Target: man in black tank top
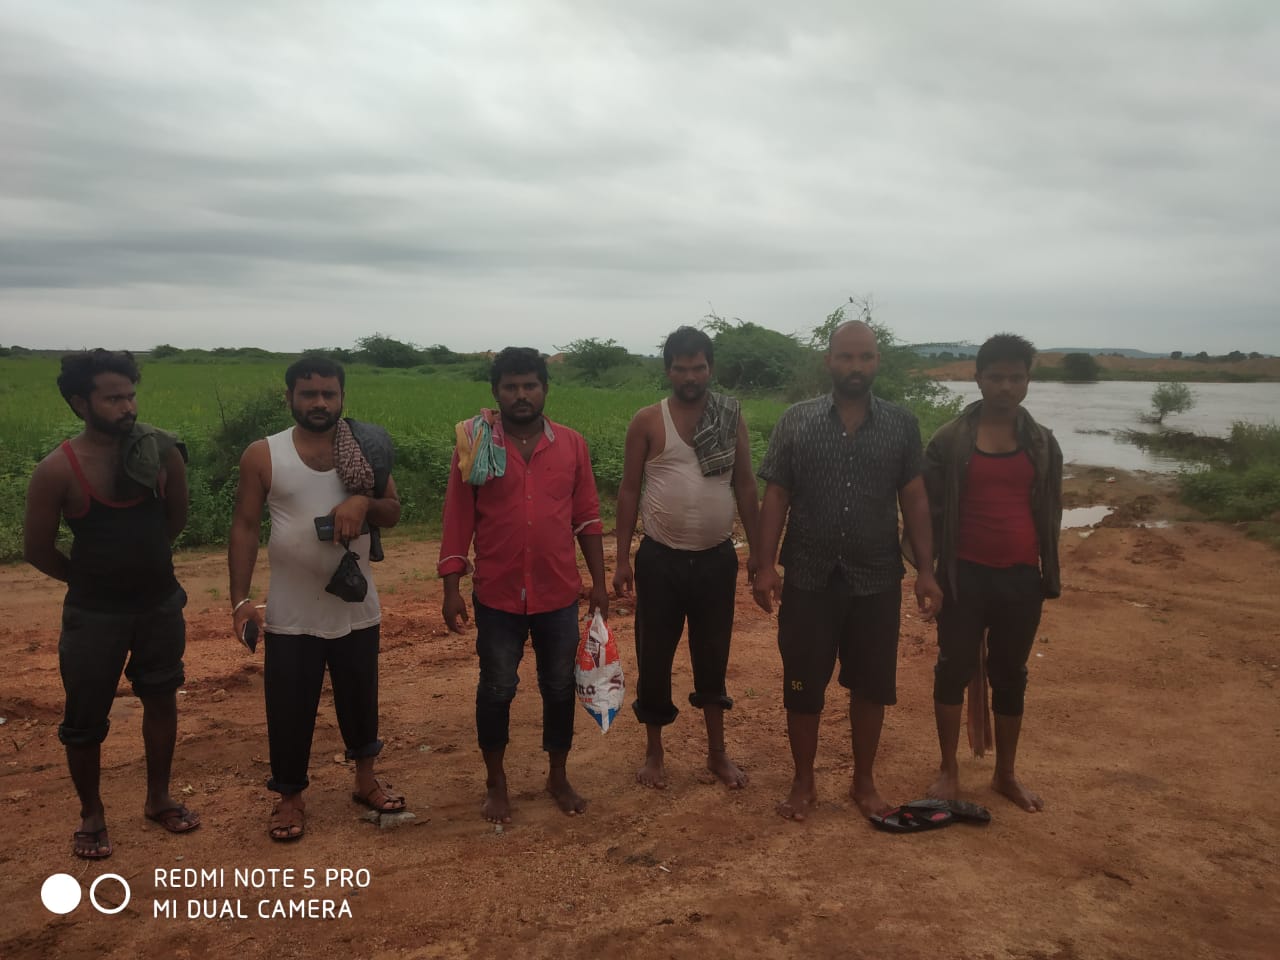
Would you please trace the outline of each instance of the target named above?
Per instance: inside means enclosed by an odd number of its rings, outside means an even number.
[[[96,350],[64,355],[58,384],[64,398],[85,424],[80,434],[63,443],[40,462],[29,483],[24,524],[24,558],[37,569],[68,584],[59,643],[59,665],[67,700],[58,738],[65,745],[70,773],[80,799],[82,821],[73,838],[73,854],[85,859],[102,859],[112,854],[100,791],[100,748],[110,726],[108,717],[122,670],[142,702],[147,781],[144,816],[171,832],[182,833],[198,827],[201,819],[169,794],[170,771],[177,730],[176,692],[184,681],[185,626],[182,611],[187,598],[174,575],[171,544],[186,524],[188,496],[183,450],[172,435],[137,422],[136,389],[140,374],[131,353]],[[70,557],[56,549],[60,519],[65,518],[73,533]]]

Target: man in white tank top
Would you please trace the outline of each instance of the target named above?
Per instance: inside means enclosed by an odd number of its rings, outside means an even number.
[[[661,730],[679,714],[672,700],[671,669],[686,620],[695,683],[688,702],[703,711],[708,739],[707,767],[730,788],[745,787],[748,777],[726,754],[723,711],[732,707],[725,681],[734,614],[738,561],[732,537],[736,509],[750,545],[754,543],[759,508],[747,430],[735,400],[709,392],[714,350],[709,336],[693,327],[681,327],[669,336],[664,346],[664,361],[672,396],[637,412],[626,433],[624,471],[617,500],[615,592],[621,597],[635,591],[635,628],[639,679],[633,709],[647,730],[646,761],[636,774],[639,784],[660,789],[667,786]],[[630,551],[638,514],[644,526],[632,573]],[[748,577],[755,575],[755,557],[748,553]]]
[[[386,814],[403,810],[406,802],[374,777],[374,759],[383,746],[378,737],[378,661],[380,606],[369,563],[370,526],[391,527],[400,519],[400,504],[389,472],[380,491],[376,480],[369,494],[351,494],[341,475],[353,453],[347,424],[341,421],[345,378],[341,366],[322,357],[304,357],[286,370],[287,400],[297,425],[251,444],[243,454],[228,553],[233,622],[236,637],[243,637],[246,627],[264,631],[264,680],[271,772],[267,786],[281,797],[270,822],[269,835],[275,841],[299,840],[304,830],[305,789],[316,714],[326,666],[329,672],[337,717],[349,760],[355,760],[354,802]],[[272,578],[264,617],[249,597],[264,504],[269,509],[272,524],[268,548]],[[358,565],[369,587],[362,601],[350,603],[325,589],[344,554],[344,541],[359,556]],[[328,519],[328,539],[321,539],[321,519]]]

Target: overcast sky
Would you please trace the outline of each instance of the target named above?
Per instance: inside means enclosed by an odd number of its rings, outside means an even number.
[[[0,0],[0,343],[42,347],[260,346],[285,350],[348,344],[370,332],[467,351],[526,343],[549,351],[578,337],[607,337],[649,353],[669,330],[714,311],[791,332],[808,330],[851,294],[873,296],[880,318],[905,341],[980,340],[1002,329],[1025,333],[1040,345],[1280,352],[1280,3],[1219,0],[920,3],[467,0],[212,2],[205,0]]]

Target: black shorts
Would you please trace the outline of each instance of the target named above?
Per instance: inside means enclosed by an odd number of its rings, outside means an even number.
[[[169,598],[147,612],[122,614],[91,611],[64,604],[59,649],[59,663],[66,699],[64,719],[58,730],[60,742],[73,747],[103,742],[109,729],[109,715],[122,671],[139,697],[173,694],[184,682],[185,622],[182,612],[188,597],[180,586]]]
[[[958,559],[956,569],[958,597],[943,578],[944,602],[937,621],[939,655],[935,670],[934,697],[939,704],[957,706],[963,703],[965,690],[978,667],[981,645],[985,634],[987,644],[987,669],[993,713],[1015,717],[1023,714],[1028,673],[1026,667],[1040,622],[1043,600],[1042,578],[1038,567],[1022,564],[1000,569]]]
[[[779,614],[778,642],[784,669],[784,707],[789,711],[806,714],[820,714],[825,704],[825,692],[838,656],[840,664],[839,683],[860,699],[889,706],[896,702],[896,674],[901,602],[901,588],[865,596],[848,595],[838,580],[823,591],[809,591],[784,583]]]

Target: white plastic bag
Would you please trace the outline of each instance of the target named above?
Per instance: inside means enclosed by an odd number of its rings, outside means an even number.
[[[575,677],[578,697],[584,707],[601,728],[602,733],[607,732],[623,704],[625,693],[624,677],[616,643],[601,613],[597,609],[585,629],[577,651]]]

